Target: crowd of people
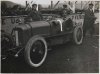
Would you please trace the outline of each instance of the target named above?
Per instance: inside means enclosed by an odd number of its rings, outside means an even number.
[[[2,4],[1,7],[2,7],[1,10],[1,16],[6,15],[14,16],[15,15],[28,15],[26,18],[26,20],[29,19],[36,21],[38,21],[42,20],[42,17],[41,12],[40,12],[36,10],[37,6],[37,4],[33,4],[31,9],[26,11],[25,8],[21,8],[17,5],[16,5],[11,8],[7,8],[6,4]],[[83,33],[85,37],[87,31],[89,30],[91,35],[92,36],[94,32],[94,23],[96,19],[94,15],[93,8],[93,4],[89,4],[89,8],[85,11],[84,21],[83,28]],[[67,5],[63,5],[63,7],[60,14],[62,17],[66,17],[67,15],[71,13],[71,10],[67,9]]]
[[[23,15],[27,15],[29,12],[29,10],[26,11],[24,7],[23,9],[22,7],[18,5],[14,5],[13,7],[7,7],[6,3],[1,3],[1,16],[12,16]],[[29,7],[29,9],[30,9],[30,8]]]

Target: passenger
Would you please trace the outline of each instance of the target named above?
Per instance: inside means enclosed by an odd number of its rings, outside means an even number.
[[[67,30],[66,25],[67,27],[67,22],[66,24],[67,20],[66,19],[67,15],[71,13],[71,12],[70,8],[69,10],[66,4],[65,5],[64,3],[63,8],[61,12],[61,17],[63,18],[64,22],[63,21],[61,25],[63,26],[61,28],[63,29],[60,31],[64,31]]]
[[[85,11],[84,23],[83,26],[83,35],[85,36],[87,31],[89,31],[91,36],[93,35],[94,31],[94,23],[96,19],[96,17],[94,15],[93,8],[93,4],[89,4],[89,8]]]
[[[27,19],[30,18],[32,18],[32,21],[38,21],[42,20],[42,16],[40,12],[36,10],[37,6],[37,4],[33,4],[32,6],[32,10],[31,11],[28,15]]]
[[[67,15],[70,14],[70,10],[68,8],[66,4],[65,5],[64,3],[63,8],[61,12],[61,16],[65,18],[66,18]]]

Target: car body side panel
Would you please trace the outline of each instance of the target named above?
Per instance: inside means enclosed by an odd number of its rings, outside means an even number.
[[[50,35],[50,24],[48,22],[44,21],[40,21],[36,22],[32,22],[28,24],[31,26],[32,30],[30,31],[32,31],[32,35]]]
[[[21,25],[16,26],[15,30],[19,31],[18,32],[18,36],[19,38],[18,39],[20,43],[18,44],[25,46],[28,41],[32,36],[39,35],[50,35],[50,24],[47,22],[43,21],[40,21],[36,22],[32,22],[24,24],[19,24]]]

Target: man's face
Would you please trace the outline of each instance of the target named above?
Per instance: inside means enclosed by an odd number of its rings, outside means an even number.
[[[36,10],[37,6],[35,5],[31,7],[33,8],[31,9]]]
[[[89,5],[89,8],[92,9],[93,7],[93,5]]]
[[[63,6],[64,9],[68,8],[66,7],[68,6]]]

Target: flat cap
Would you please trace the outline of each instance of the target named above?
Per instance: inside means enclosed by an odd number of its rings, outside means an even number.
[[[63,4],[63,7],[67,7],[67,4]]]
[[[93,6],[93,4],[92,3],[88,4]]]
[[[32,4],[32,6],[37,6],[37,4]]]

